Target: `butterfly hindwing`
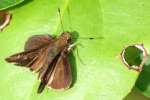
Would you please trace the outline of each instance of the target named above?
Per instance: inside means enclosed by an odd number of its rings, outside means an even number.
[[[67,58],[67,54],[63,51],[62,50],[61,54],[58,59],[51,75],[51,77],[50,77],[48,82],[47,85],[52,88],[57,89],[64,89],[69,88],[70,84],[71,86],[72,77],[70,64]]]
[[[54,69],[56,64],[59,57],[59,53],[54,59],[52,63],[50,63],[50,66],[49,64],[47,71],[46,69],[46,73],[43,69],[43,68],[40,69],[38,79],[39,77],[40,82],[41,81],[37,92],[40,93],[43,91],[48,82],[50,77],[51,77],[51,75]]]

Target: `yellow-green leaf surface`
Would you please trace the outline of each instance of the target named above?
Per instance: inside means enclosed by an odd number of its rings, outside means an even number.
[[[3,10],[8,8],[19,4],[25,0],[0,0],[0,10]]]
[[[146,48],[150,50],[150,47],[148,43],[150,35],[148,34],[150,31],[149,26],[149,13],[150,5],[148,0],[141,0],[143,1],[135,0],[92,0],[34,0],[10,11],[13,15],[12,19],[8,27],[5,28],[3,32],[0,33],[0,62],[0,75],[1,79],[0,86],[0,99],[7,100],[50,100],[48,99],[55,100],[120,100],[124,98],[131,90],[134,85],[139,73],[135,71],[129,69],[121,62],[120,57],[121,50],[126,46],[137,43],[143,43]],[[73,75],[73,84],[71,88],[65,91],[59,90],[55,90],[46,88],[43,93],[39,95],[36,93],[39,82],[37,79],[37,74],[32,73],[27,69],[12,65],[5,62],[4,58],[10,55],[18,52],[23,51],[24,44],[28,37],[37,34],[43,34],[60,35],[61,30],[60,23],[59,15],[57,9],[60,8],[62,17],[63,24],[66,31],[76,31],[79,36],[77,42],[83,46],[77,45],[79,55],[77,56],[77,49],[73,51],[75,57],[70,57],[72,67]],[[81,39],[81,37],[102,37],[99,39]],[[79,56],[82,59],[83,63],[79,60]]]

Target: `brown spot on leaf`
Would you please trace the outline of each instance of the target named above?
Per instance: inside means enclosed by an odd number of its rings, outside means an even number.
[[[0,12],[0,31],[2,31],[9,23],[11,19],[11,14],[7,12]]]

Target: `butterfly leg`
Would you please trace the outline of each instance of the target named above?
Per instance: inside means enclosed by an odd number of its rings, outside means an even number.
[[[83,45],[79,43],[76,42],[76,43],[70,45],[67,50],[68,51],[70,52],[72,49],[73,48],[77,45],[79,45],[83,47]],[[83,65],[85,65],[83,61],[79,55],[79,51],[77,47],[76,46],[77,52],[77,54],[78,58]]]
[[[67,51],[71,51],[73,47],[74,48],[76,45],[80,44],[76,42],[76,43],[71,44],[68,48]]]

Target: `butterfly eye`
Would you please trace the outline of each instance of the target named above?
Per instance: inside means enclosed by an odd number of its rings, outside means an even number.
[[[69,44],[71,42],[71,38],[68,38],[67,41]]]

